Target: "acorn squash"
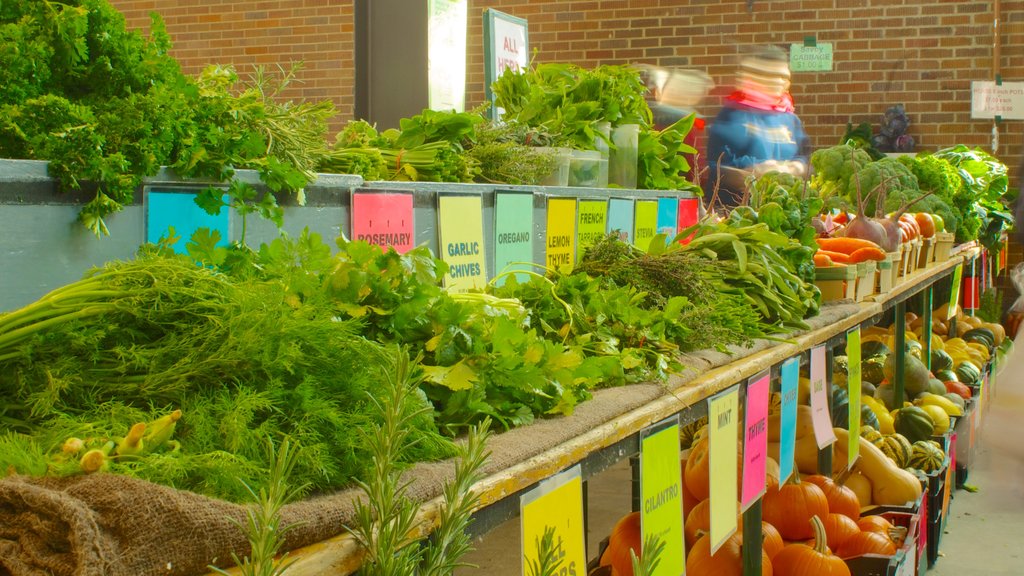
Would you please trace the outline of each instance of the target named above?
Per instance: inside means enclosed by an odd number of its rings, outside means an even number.
[[[876,385],[880,384],[885,378],[884,365],[886,356],[877,356],[872,358],[862,361],[862,382],[869,383]]]
[[[909,406],[900,409],[896,414],[894,418],[894,428],[896,432],[906,437],[909,441],[913,442],[930,439],[935,428],[935,424],[931,416],[920,407],[913,406]]]
[[[878,357],[887,357],[890,353],[890,349],[882,341],[862,341],[861,352],[862,361]]]
[[[938,372],[946,370],[952,370],[954,365],[952,357],[948,353],[943,350],[933,350],[931,354],[931,369],[938,377]]]

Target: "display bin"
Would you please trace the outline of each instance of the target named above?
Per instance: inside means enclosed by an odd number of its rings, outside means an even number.
[[[874,294],[876,281],[875,275],[876,265],[876,261],[866,261],[857,263],[857,279],[855,291],[855,301],[863,301]]]
[[[887,519],[895,525],[907,528],[907,535],[904,545],[892,556],[886,556],[871,554],[856,557],[845,560],[852,576],[909,576],[917,573],[918,551],[918,532],[920,528],[920,516],[919,512],[888,511],[886,506],[886,510],[872,511],[869,515],[881,515]]]
[[[852,265],[837,265],[826,267],[816,267],[815,282],[822,294],[822,302],[826,302],[843,299],[854,299],[856,293],[857,267]]]
[[[910,273],[916,272],[920,268],[919,263],[923,245],[922,239],[918,238],[911,241],[911,248],[912,248],[908,264]]]
[[[921,269],[925,268],[934,263],[935,242],[933,238],[923,238],[921,241],[921,248],[918,260],[918,268]]]
[[[901,255],[899,267],[899,276],[904,277],[908,275],[912,272],[910,265],[910,263],[913,253],[913,245],[909,242],[901,243],[901,250],[900,248]]]
[[[937,232],[935,235],[935,253],[934,258],[936,262],[944,262],[949,259],[954,242],[955,234],[948,232]]]
[[[976,419],[978,415],[976,411],[976,398],[966,400],[963,415],[955,420],[954,433],[958,436],[954,452],[956,456],[955,477],[955,487],[960,489],[966,481],[975,458],[975,437]]]
[[[927,564],[929,568],[933,566],[938,556],[938,549],[942,534],[943,519],[943,496],[946,483],[947,472],[950,462],[948,458],[939,470],[928,474],[928,484],[925,494],[927,501],[926,508],[925,523],[927,527],[926,550]]]
[[[875,292],[883,296],[889,293],[895,285],[895,277],[893,273],[893,261],[887,257],[885,260],[876,262],[876,285]]]
[[[898,284],[901,273],[901,261],[902,253],[901,249],[896,251],[887,253],[887,259],[890,263],[890,284],[894,287]]]

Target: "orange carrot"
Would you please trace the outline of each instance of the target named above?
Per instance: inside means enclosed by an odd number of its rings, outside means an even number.
[[[832,259],[826,254],[824,254],[819,251],[815,254],[813,259],[816,267],[827,267],[833,265]]]
[[[817,241],[820,247],[826,250],[843,253],[849,255],[855,251],[862,248],[873,248],[880,249],[877,244],[869,240],[841,237],[843,238],[818,238]]]
[[[886,253],[879,248],[864,247],[856,250],[850,255],[849,260],[852,263],[857,263],[869,260],[881,261],[886,259]]]
[[[830,251],[830,250],[819,249],[816,253],[816,258],[818,254],[826,256],[832,260],[833,264],[839,263],[840,264],[844,264],[849,263],[850,259],[849,255],[841,252]]]

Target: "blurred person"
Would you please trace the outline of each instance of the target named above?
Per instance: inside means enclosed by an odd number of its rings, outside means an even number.
[[[647,65],[638,65],[648,89],[646,97],[648,105],[652,112],[653,122],[652,129],[662,130],[691,114],[696,114],[693,126],[683,142],[697,150],[696,154],[684,154],[691,170],[686,174],[688,180],[700,185],[701,181],[703,158],[705,120],[696,108],[714,86],[713,80],[705,73],[697,70],[673,69]]]
[[[790,75],[787,52],[775,46],[769,46],[741,57],[736,76],[735,91],[727,97],[723,106],[708,128],[707,160],[708,174],[705,197],[710,198],[717,192],[717,201],[727,207],[735,207],[743,201],[746,177],[772,171],[788,172],[801,177],[807,174],[807,158],[808,138],[798,117],[789,91]]]

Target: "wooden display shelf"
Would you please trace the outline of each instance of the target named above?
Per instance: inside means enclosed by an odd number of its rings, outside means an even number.
[[[846,332],[855,326],[873,324],[888,310],[952,273],[956,265],[977,257],[981,250],[975,246],[964,246],[945,262],[929,268],[920,269],[906,277],[887,294],[870,297],[867,301],[851,305],[853,312],[837,321],[746,356],[693,377],[672,376],[666,384],[667,393],[639,407],[614,418],[560,444],[481,480],[473,489],[481,496],[476,518],[487,515],[488,511],[505,507],[505,516],[496,520],[502,521],[518,512],[518,495],[545,479],[578,463],[584,464],[584,476],[588,459],[602,458],[613,463],[629,457],[639,447],[639,434],[644,428],[696,405],[712,395],[822,343],[833,347],[844,343]],[[358,569],[363,557],[352,535],[344,534],[290,552],[290,558],[296,560],[288,570],[289,576],[349,575]],[[422,504],[418,515],[421,536],[436,527],[440,508],[440,497]],[[241,574],[235,567],[228,573]],[[483,521],[486,527],[498,523]]]

